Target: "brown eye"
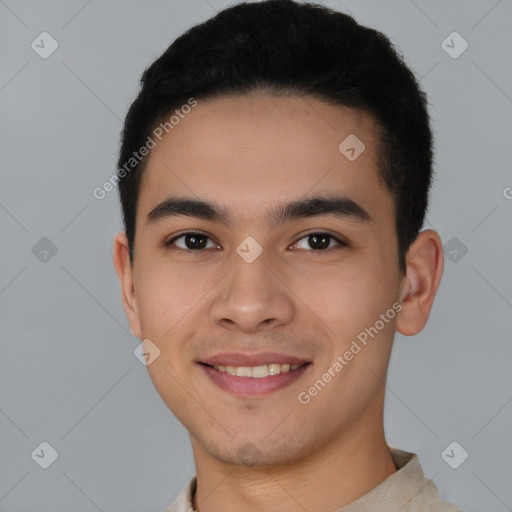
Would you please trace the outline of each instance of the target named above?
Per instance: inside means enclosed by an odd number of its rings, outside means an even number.
[[[315,251],[323,251],[327,249],[332,248],[331,242],[334,241],[340,246],[348,245],[332,235],[328,233],[322,232],[317,233],[311,233],[305,236],[298,241],[294,246],[301,249],[307,249]],[[302,248],[300,245],[302,241]]]
[[[199,233],[189,232],[191,233],[186,233],[174,238],[164,244],[167,246],[175,245],[181,250],[187,251],[191,251],[200,250],[206,248],[217,247],[212,241],[211,246],[207,247],[208,243],[209,237],[203,234]],[[183,240],[179,243],[176,243],[181,240]]]

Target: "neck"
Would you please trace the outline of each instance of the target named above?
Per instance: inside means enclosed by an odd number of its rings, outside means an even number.
[[[378,431],[372,426],[372,433],[356,427],[314,451],[310,456],[293,463],[277,466],[255,467],[236,466],[220,462],[206,453],[195,438],[191,438],[197,470],[197,488],[193,503],[194,508],[199,512],[236,512],[249,509],[256,512],[302,512],[306,510],[337,510],[351,503],[371,490],[397,470],[385,439],[381,421]]]

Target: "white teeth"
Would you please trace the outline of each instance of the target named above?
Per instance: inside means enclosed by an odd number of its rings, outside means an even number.
[[[225,371],[229,374],[233,375],[237,375],[237,368],[233,366],[226,366],[226,370]],[[214,368],[218,369],[218,370],[222,371],[220,366],[214,366]]]
[[[253,367],[240,367],[221,365],[213,365],[213,367],[221,372],[242,377],[262,378],[271,375],[277,375],[281,373],[286,373],[295,370],[303,365],[300,364],[293,364],[295,365],[285,364],[272,363]]]
[[[251,375],[251,367],[237,367],[236,370],[236,374],[237,376],[246,377],[250,377]]]
[[[279,364],[269,364],[268,367],[268,374],[271,375],[276,375],[280,374],[281,370],[281,365]]]
[[[269,373],[269,370],[268,365],[260,365],[262,366],[252,367],[251,372],[251,376],[257,378],[267,377]]]

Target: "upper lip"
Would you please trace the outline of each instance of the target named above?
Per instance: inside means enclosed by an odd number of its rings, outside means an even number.
[[[235,352],[225,352],[221,353],[218,353],[199,362],[212,366],[216,365],[235,366],[240,367],[244,366],[249,367],[257,366],[274,363],[279,364],[303,364],[310,361],[288,355],[274,352],[249,353]]]

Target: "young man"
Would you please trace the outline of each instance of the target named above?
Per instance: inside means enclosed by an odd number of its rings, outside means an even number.
[[[350,16],[319,6],[283,0],[234,5],[183,34],[143,74],[141,91],[128,112],[122,137],[118,174],[125,229],[115,236],[114,261],[131,330],[143,343],[149,374],[160,396],[190,434],[197,474],[190,480],[167,512],[300,511],[416,511],[457,511],[454,506],[440,500],[435,484],[424,478],[417,456],[388,446],[383,430],[383,407],[386,376],[395,330],[409,337],[423,330],[442,276],[443,257],[441,237],[433,230],[422,231],[432,173],[432,143],[425,97],[412,74],[380,32],[358,25]]]

